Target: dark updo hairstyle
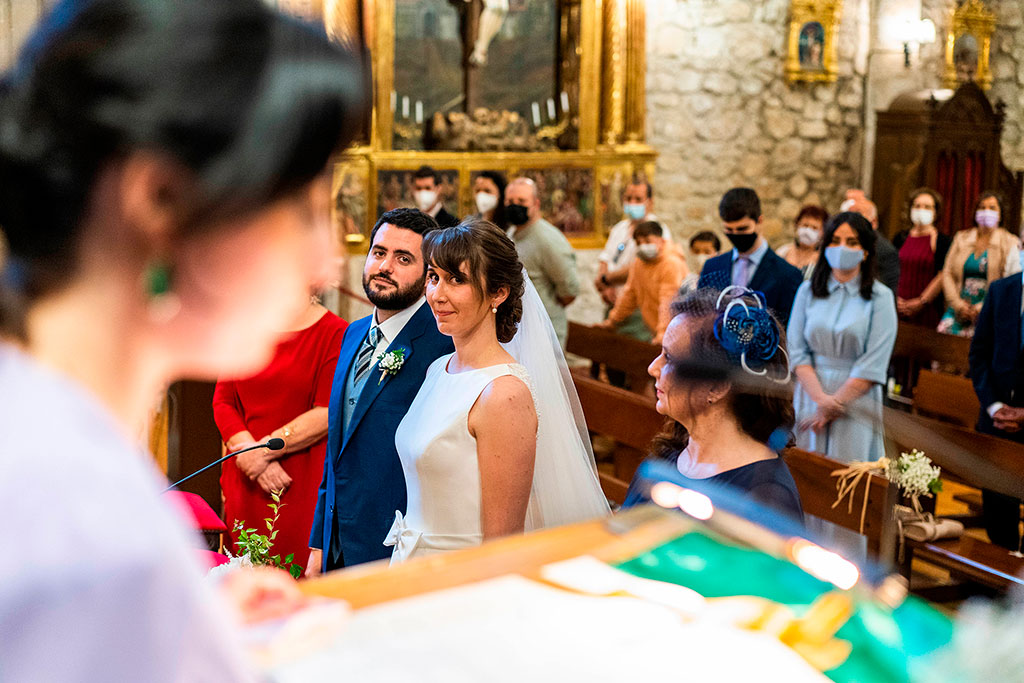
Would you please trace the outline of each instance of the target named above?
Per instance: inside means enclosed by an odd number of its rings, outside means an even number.
[[[508,287],[508,297],[498,306],[496,317],[496,328],[498,341],[503,343],[511,341],[515,334],[522,315],[522,298],[524,291],[523,265],[519,260],[515,245],[506,234],[491,222],[478,218],[469,218],[456,226],[429,232],[423,239],[424,258],[430,266],[461,276],[484,296],[496,294],[501,287]]]
[[[137,151],[150,151],[181,167],[188,174],[190,197],[177,238],[212,230],[227,219],[242,217],[300,190],[323,171],[331,154],[358,131],[368,100],[360,63],[318,29],[271,10],[258,0],[63,0],[37,26],[14,67],[0,82],[0,222],[9,244],[10,262],[0,276],[0,329],[20,335],[23,308],[34,299],[66,285],[75,272],[81,224],[96,181],[103,169]]]
[[[711,288],[703,288],[673,302],[671,309],[674,319],[683,315],[687,320],[691,344],[676,361],[679,365],[674,365],[671,353],[667,361],[674,382],[661,390],[670,391],[679,386],[693,386],[721,381],[713,377],[719,373],[745,372],[738,361],[731,357],[715,335],[715,323],[722,311],[716,307],[721,291]],[[780,384],[751,375],[750,384],[734,383],[724,400],[740,429],[751,438],[776,450],[787,445],[794,420],[791,383]],[[657,458],[674,459],[688,444],[689,434],[682,424],[669,417],[663,430],[653,441],[652,452]],[[767,312],[778,334],[778,350],[763,366],[770,378],[788,377],[788,358],[782,350],[786,347],[785,330],[774,316]],[[707,378],[695,378],[692,371],[696,363],[707,369]],[[758,305],[750,296],[743,298],[751,308]]]
[[[875,278],[876,256],[876,242],[877,234],[868,219],[858,212],[847,211],[834,215],[826,224],[819,251],[819,257],[810,279],[812,295],[818,298],[828,298],[828,284],[833,270],[825,256],[825,251],[830,245],[836,230],[844,224],[849,225],[856,233],[861,246],[865,252],[865,256],[860,265],[860,294],[864,300],[870,301]]]

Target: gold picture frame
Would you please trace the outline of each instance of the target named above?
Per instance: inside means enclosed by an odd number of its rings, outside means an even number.
[[[964,82],[972,81],[985,91],[993,85],[990,63],[991,38],[996,26],[996,17],[981,0],[965,0],[952,10],[945,43],[945,66],[943,76],[943,87],[954,89]]]
[[[841,14],[842,0],[792,0],[791,4],[785,77],[789,83],[802,82],[834,82],[838,75],[836,41],[837,30]]]

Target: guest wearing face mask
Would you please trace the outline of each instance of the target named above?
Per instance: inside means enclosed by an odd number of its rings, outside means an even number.
[[[773,251],[760,233],[763,222],[759,197],[752,188],[732,188],[724,194],[719,205],[719,215],[723,223],[724,232],[733,245],[731,252],[709,259],[703,267],[698,287],[711,287],[719,289],[732,285],[748,288],[762,293],[770,310],[784,323],[788,321],[795,294],[803,279],[800,271],[782,259]]]
[[[620,296],[632,265],[636,257],[636,244],[633,234],[635,229],[641,222],[658,220],[653,211],[653,189],[650,183],[634,177],[622,193],[623,218],[611,228],[608,238],[599,258],[598,271],[594,284],[609,310]],[[636,313],[628,318],[618,328],[616,332],[645,341],[650,341],[650,332],[644,324],[640,314]],[[671,242],[671,236],[663,225],[664,238]]]
[[[942,282],[947,308],[937,327],[939,332],[967,337],[973,337],[975,322],[980,311],[987,291],[991,282],[1021,271],[1018,239],[1002,228],[1002,195],[994,191],[984,191],[979,198],[974,215],[974,227],[960,231],[955,235],[942,271]]]
[[[721,250],[721,241],[715,233],[710,231],[703,231],[691,236],[689,243],[689,247],[695,269],[685,277],[678,293],[680,297],[684,296],[696,290],[701,272],[706,262],[711,258],[718,255]]]
[[[434,218],[441,228],[456,226],[460,221],[444,209],[440,189],[441,178],[437,171],[429,166],[423,165],[413,175],[414,203],[418,209]]]
[[[828,219],[828,214],[822,207],[815,205],[805,205],[800,211],[795,220],[795,228],[794,241],[779,248],[777,254],[789,263],[800,270],[805,280],[809,279],[819,256],[819,248],[823,227]]]
[[[797,426],[796,441],[798,447],[822,453],[831,459],[846,462],[862,460],[875,461],[884,455],[882,430],[882,390],[897,332],[897,319],[894,296],[889,288],[874,280],[876,232],[862,214],[844,211],[831,218],[824,231],[820,257],[809,281],[803,283],[797,293],[787,333],[790,364],[797,381],[794,399]],[[856,406],[856,413],[847,416],[847,408]]]
[[[474,179],[474,199],[477,210],[475,217],[484,219],[496,225],[503,230],[507,230],[509,226],[505,213],[505,190],[507,182],[503,174],[490,170],[480,172]]]
[[[637,245],[637,258],[632,264],[621,295],[605,321],[596,325],[607,329],[614,329],[636,311],[640,312],[645,326],[650,331],[652,344],[660,344],[671,318],[670,307],[688,270],[684,259],[675,246],[664,239],[662,226],[656,222],[646,220],[636,227],[632,235]]]
[[[511,181],[506,189],[506,215],[511,225],[509,235],[514,242],[520,259],[537,291],[551,320],[561,346],[564,350],[567,342],[568,324],[565,308],[574,301],[579,292],[579,285],[575,252],[563,233],[542,217],[540,199],[536,184],[530,178],[520,177]]]
[[[899,232],[892,241],[899,253],[900,269],[896,305],[901,320],[935,329],[942,315],[942,271],[951,242],[950,238],[937,229],[938,218],[941,214],[942,201],[940,195],[930,188],[924,187],[912,191],[908,198],[910,229]]]

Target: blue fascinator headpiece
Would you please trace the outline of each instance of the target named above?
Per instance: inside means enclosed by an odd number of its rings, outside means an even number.
[[[762,377],[767,374],[766,364],[780,351],[785,355],[785,350],[779,345],[780,335],[778,327],[768,311],[763,293],[736,286],[729,286],[722,290],[715,307],[719,312],[714,324],[714,335],[733,363],[739,363],[746,372]],[[773,379],[780,383],[787,383],[790,378],[788,364],[785,378]]]

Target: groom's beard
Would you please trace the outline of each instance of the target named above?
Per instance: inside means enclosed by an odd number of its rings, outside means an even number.
[[[364,276],[363,281],[364,292],[369,300],[376,308],[388,311],[401,311],[412,305],[424,295],[425,285],[425,276],[415,283],[405,288],[400,288],[386,292],[379,292],[371,288],[370,284],[373,279],[389,283],[397,288],[397,283],[387,275],[378,274],[368,278]]]

